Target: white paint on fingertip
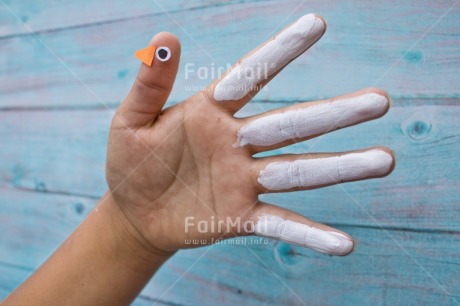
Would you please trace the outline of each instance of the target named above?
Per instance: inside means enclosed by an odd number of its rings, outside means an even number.
[[[374,118],[384,114],[389,106],[389,101],[385,96],[374,93],[368,93],[358,96],[319,104],[307,107],[266,116],[255,120],[242,127],[239,131],[237,137],[239,146],[251,145],[262,146],[270,146],[288,140],[299,139],[321,134],[358,123],[362,121]]]
[[[243,98],[251,91],[255,89],[262,80],[266,79],[287,64],[287,63],[301,54],[317,41],[324,31],[325,27],[324,20],[313,14],[309,14],[302,17],[290,26],[278,34],[272,40],[244,59],[234,67],[219,81],[214,90],[214,100],[219,101],[238,100]]]
[[[393,157],[385,151],[378,149],[374,149],[363,152],[346,154],[339,156],[311,159],[305,159],[286,162],[277,162],[269,163],[260,173],[258,181],[263,187],[269,190],[284,190],[301,187],[314,187],[350,181],[372,177],[378,177],[387,174],[391,168],[393,163]]]
[[[319,252],[334,255],[345,255],[351,252],[353,248],[353,241],[346,236],[337,232],[326,231],[300,223],[289,220],[285,220],[276,216],[261,216],[254,226],[254,233],[259,236],[277,239],[285,242],[310,248]]]

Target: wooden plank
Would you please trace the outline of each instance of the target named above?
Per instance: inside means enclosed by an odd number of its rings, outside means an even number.
[[[170,291],[166,292],[169,285],[185,272],[184,268],[174,271],[173,267],[166,266],[147,288],[146,292],[156,296],[165,293],[161,299],[187,304],[196,304],[190,301],[190,297],[199,296],[201,304],[210,304],[217,300],[229,305],[240,304],[250,301],[250,305],[263,305],[269,303],[279,305],[302,305],[299,298],[309,305],[352,305],[377,303],[390,305],[438,303],[448,305],[454,301],[434,281],[421,270],[420,265],[451,295],[458,298],[458,279],[455,274],[459,272],[458,264],[453,264],[448,267],[438,262],[445,259],[443,251],[432,253],[438,246],[455,258],[454,262],[459,263],[454,245],[459,243],[458,236],[419,234],[421,233],[390,232],[393,238],[400,240],[412,259],[400,250],[389,236],[379,230],[343,228],[353,234],[361,242],[355,254],[346,258],[335,258],[313,253],[308,250],[279,243],[259,247],[251,246],[252,252],[244,246],[218,246],[207,253]],[[196,255],[187,260],[187,269],[203,251],[193,250],[187,251]],[[164,276],[172,270],[176,276],[168,278]],[[452,245],[446,249],[438,244]],[[431,246],[431,241],[439,239],[444,240],[436,242]],[[430,246],[426,246],[426,239],[430,239]],[[418,244],[425,245],[416,251]],[[211,277],[209,271],[213,271]]]
[[[5,264],[0,262],[0,301],[4,299],[8,295],[30,275],[34,269],[17,266]],[[140,295],[132,304],[132,306],[151,306],[154,299],[148,296],[144,295]],[[155,305],[166,305],[171,306],[171,304],[158,300]]]
[[[267,201],[281,204],[321,221],[347,225],[376,226],[371,218],[388,227],[436,231],[460,231],[459,219],[460,213],[456,188],[459,184],[460,163],[456,154],[460,149],[460,123],[457,119],[460,115],[460,106],[453,105],[420,105],[424,100],[408,104],[403,100],[394,100],[394,106],[388,115],[379,120],[353,127],[270,153],[330,152],[351,150],[377,145],[390,146],[396,153],[398,164],[393,174],[383,179],[352,183],[306,192],[262,196]],[[0,154],[0,185],[45,192],[79,195],[97,199],[106,189],[104,169],[107,133],[111,115],[107,110],[66,110],[49,112],[39,111],[0,112],[0,136],[2,143]],[[283,105],[274,103],[250,103],[240,115],[250,114]]]
[[[231,63],[292,20],[307,12],[318,12],[328,19],[328,32],[321,42],[292,64],[255,99],[269,103],[251,103],[240,115],[244,116],[298,101],[327,97],[372,85],[383,87],[394,95],[394,107],[384,119],[338,132],[271,153],[330,151],[348,150],[380,144],[393,147],[399,162],[394,173],[386,179],[346,184],[313,191],[262,196],[265,200],[279,204],[349,232],[358,242],[357,252],[346,258],[329,257],[300,248],[270,241],[268,245],[224,245],[181,252],[165,265],[133,305],[150,305],[158,299],[161,305],[239,304],[258,305],[331,305],[387,304],[392,305],[456,305],[460,304],[459,209],[457,189],[459,185],[460,94],[458,90],[460,7],[451,7],[454,1],[336,1],[285,1],[282,5],[277,1],[166,1],[159,6],[153,1],[99,1],[82,4],[78,1],[4,1],[44,44],[28,33],[19,21],[0,5],[0,119],[0,271],[0,299],[7,295],[56,248],[89,212],[105,189],[104,168],[107,133],[112,111],[126,94],[137,72],[138,64],[131,56],[134,50],[144,46],[154,32],[165,30],[177,33],[183,44],[183,57],[171,102],[183,100],[196,90],[190,86],[205,87],[211,77],[201,79],[196,72],[197,67],[216,68]],[[193,64],[196,70],[186,76],[186,64]]]
[[[0,10],[0,14],[1,18],[9,18],[11,22],[5,22],[0,25],[0,38],[5,37],[10,37],[16,35],[28,35],[30,30],[36,33],[52,31],[58,31],[66,28],[77,27],[84,27],[93,24],[100,24],[106,22],[114,22],[125,19],[158,14],[164,11],[152,1],[137,1],[129,3],[125,1],[87,1],[83,6],[81,2],[75,1],[5,1]],[[162,5],[165,11],[179,10],[181,6],[180,1],[168,1]]]
[[[396,155],[397,165],[393,173],[388,178],[344,184],[309,192],[306,199],[304,193],[279,194],[266,196],[267,200],[277,203],[284,203],[293,210],[307,211],[312,218],[322,221],[333,220],[340,224],[348,224],[358,219],[357,224],[368,226],[376,226],[372,218],[387,226],[418,230],[450,230],[458,232],[460,227],[457,221],[460,216],[459,198],[455,190],[460,184],[459,176],[460,164],[456,152],[460,151],[460,122],[449,114],[459,116],[459,105],[443,106],[434,105],[398,107],[399,101],[394,101],[394,106],[386,116],[376,121],[342,130],[290,147],[277,151],[285,153],[324,152],[344,151],[379,145],[385,145],[393,149]]]
[[[294,1],[281,5],[277,1],[240,4],[233,6],[212,6],[208,8],[157,15],[150,18],[124,19],[120,21],[39,34],[39,39],[28,35],[5,38],[0,45],[1,58],[0,67],[0,108],[38,107],[103,107],[102,104],[115,105],[125,96],[137,72],[139,64],[132,56],[134,50],[144,46],[154,33],[164,30],[175,32],[183,42],[183,56],[172,101],[178,101],[187,97],[198,88],[207,85],[219,67],[225,67],[267,38],[282,26],[306,12],[319,12],[329,20],[329,32],[320,43],[291,65],[256,98],[260,100],[287,101],[313,99],[340,94],[372,85],[383,87],[397,97],[459,97],[457,68],[460,60],[459,39],[460,21],[457,17],[460,7],[454,7],[434,28],[429,28],[450,8],[451,1],[425,1],[347,2],[329,0],[299,3]],[[207,67],[208,77],[200,78],[199,67]],[[186,64],[190,68],[194,67],[194,71],[186,73]]]
[[[107,140],[112,111],[100,110],[96,111],[63,111],[49,112],[45,111],[29,112],[0,112],[1,132],[1,139],[10,139],[9,144],[2,145],[1,155],[3,159],[2,163],[5,170],[0,175],[1,180],[19,188],[24,188],[34,190],[50,190],[54,192],[79,194],[96,197],[102,194],[106,188],[104,170]],[[62,164],[59,160],[64,157],[66,161]],[[59,181],[67,181],[63,186]],[[74,183],[74,187],[69,187]]]
[[[54,195],[38,192],[22,191],[6,188],[1,188],[0,197],[1,208],[0,213],[2,239],[0,243],[2,251],[0,255],[0,262],[13,266],[20,266],[23,270],[32,269],[41,263],[71,232],[84,218],[95,205],[98,200],[66,195]]]
[[[254,245],[230,243],[204,248],[181,251],[163,267],[144,290],[138,304],[142,306],[159,298],[165,305],[182,305],[211,304],[217,300],[223,304],[265,305],[269,303],[280,305],[302,305],[301,299],[309,305],[355,305],[363,302],[394,305],[414,305],[425,304],[454,305],[454,298],[460,298],[460,258],[458,254],[459,234],[430,233],[341,226],[340,228],[352,234],[359,243],[354,255],[344,258],[327,256],[305,249],[269,240],[267,244]],[[95,201],[77,197],[20,191],[2,188],[0,193],[1,211],[0,230],[2,234],[0,260],[0,299],[16,286],[53,251],[94,206]],[[256,237],[250,241],[261,240]]]
[[[135,18],[147,18],[162,14],[170,14],[179,11],[197,10],[211,7],[220,6],[236,5],[247,2],[256,2],[252,0],[227,1],[217,0],[200,0],[188,1],[184,0],[172,1],[160,1],[138,0],[134,2],[128,2],[121,0],[116,0],[86,1],[84,5],[77,1],[56,1],[52,2],[46,1],[11,1],[5,0],[1,8],[0,6],[0,18],[3,22],[0,23],[0,38],[30,34],[30,32],[37,33],[60,31],[70,28],[79,27],[85,27],[122,21]]]

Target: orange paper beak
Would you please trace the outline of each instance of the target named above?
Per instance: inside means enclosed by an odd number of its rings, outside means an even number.
[[[138,50],[134,53],[135,57],[140,60],[145,64],[149,66],[152,66],[156,48],[154,48],[156,47],[151,45],[146,48]]]

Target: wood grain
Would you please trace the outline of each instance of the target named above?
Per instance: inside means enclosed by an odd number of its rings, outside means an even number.
[[[180,11],[186,11],[199,10],[214,7],[236,5],[248,2],[258,2],[253,0],[224,1],[220,0],[199,0],[189,1],[185,0],[171,1],[141,1],[129,2],[118,0],[87,1],[84,5],[77,1],[14,1],[2,0],[6,4],[0,10],[1,19],[5,21],[0,24],[0,38],[27,35],[31,32],[36,33],[63,31],[70,29],[68,28],[97,26],[104,23],[111,23],[123,21],[130,19],[149,18],[157,15],[170,14]]]
[[[264,200],[281,205],[348,232],[358,241],[357,251],[347,258],[329,257],[301,248],[270,240],[264,245],[220,245],[181,252],[166,264],[143,291],[133,305],[215,305],[356,305],[460,305],[460,197],[457,190],[460,185],[460,93],[459,89],[460,45],[460,6],[454,0],[362,1],[222,1],[218,0],[134,1],[20,1],[4,0],[0,8],[0,299],[4,297],[40,265],[86,216],[106,189],[104,167],[108,129],[113,112],[129,89],[139,66],[132,53],[145,46],[154,33],[165,30],[178,34],[182,44],[182,60],[174,91],[168,105],[182,100],[210,82],[212,76],[200,78],[196,70],[200,67],[215,68],[232,63],[294,19],[308,12],[316,12],[328,19],[328,31],[321,41],[287,68],[238,115],[245,116],[303,101],[325,98],[370,86],[382,87],[392,94],[393,107],[385,118],[339,131],[271,153],[335,152],[385,144],[396,152],[397,166],[392,175],[384,179],[350,183],[307,192],[264,195]],[[194,66],[194,72],[186,73],[186,64]]]
[[[348,226],[338,226],[354,236],[359,243],[354,255],[344,258],[325,256],[306,249],[268,240],[268,244],[246,246],[226,244],[180,252],[169,261],[145,289],[139,302],[160,300],[175,305],[211,305],[218,301],[225,304],[264,305],[303,305],[302,300],[309,305],[350,305],[359,304],[365,296],[366,302],[410,305],[429,304],[447,305],[454,302],[453,297],[460,297],[458,275],[460,271],[458,248],[460,235],[435,232],[424,232]],[[0,284],[5,293],[12,289],[52,252],[93,207],[96,201],[77,197],[14,190],[2,188],[0,198],[3,203],[15,203],[6,206],[0,227],[3,237],[0,258]]]
[[[460,117],[460,105],[424,105],[424,99],[411,106],[403,100],[394,100],[392,109],[384,118],[328,134],[318,138],[270,153],[338,152],[385,144],[395,151],[398,165],[392,175],[383,179],[345,184],[308,192],[307,199],[304,192],[263,196],[266,201],[285,204],[321,221],[351,225],[374,226],[366,211],[360,210],[360,205],[369,209],[377,220],[386,226],[411,229],[449,231],[460,231],[459,221],[460,209],[456,187],[459,183],[460,164],[457,155],[460,149],[460,123],[456,118]],[[0,185],[41,192],[76,195],[97,199],[106,189],[104,170],[106,142],[111,111],[97,110],[32,111],[0,112],[2,147],[0,154]],[[273,103],[251,103],[239,115],[244,116],[285,105]]]
[[[311,2],[291,2],[281,5],[276,1],[248,3],[231,6],[205,6],[201,9],[176,11],[144,18],[131,18],[56,31],[39,33],[35,35],[6,36],[0,45],[0,52],[4,55],[0,65],[0,108],[37,107],[104,107],[118,104],[131,85],[140,64],[133,57],[134,51],[145,46],[153,34],[166,29],[178,35],[183,45],[183,55],[172,101],[180,101],[196,91],[190,86],[204,87],[212,80],[212,71],[231,64],[294,19],[308,12],[317,12],[324,15],[329,24],[328,32],[318,44],[294,62],[258,96],[258,100],[287,101],[307,100],[337,95],[369,86],[380,86],[392,93],[394,97],[458,97],[459,93],[457,84],[460,47],[458,34],[460,29],[456,16],[460,11],[460,7],[455,7],[443,19],[439,20],[451,5],[452,1],[425,1],[389,1],[384,3],[371,1],[343,4],[337,1]],[[200,67],[207,67],[208,77],[198,73]],[[443,77],[433,83],[433,75]],[[83,19],[83,13],[73,12]],[[393,11],[397,5],[398,15]]]

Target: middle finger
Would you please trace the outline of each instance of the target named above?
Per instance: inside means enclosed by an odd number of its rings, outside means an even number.
[[[250,147],[251,152],[256,153],[267,151],[279,148],[315,137],[338,129],[350,126],[383,116],[389,109],[389,99],[387,95],[384,91],[373,88],[365,90],[328,100],[313,102],[306,102],[284,108],[274,110],[266,113],[251,117],[241,119],[241,127],[238,132],[237,137],[237,146],[241,147],[246,146]]]

